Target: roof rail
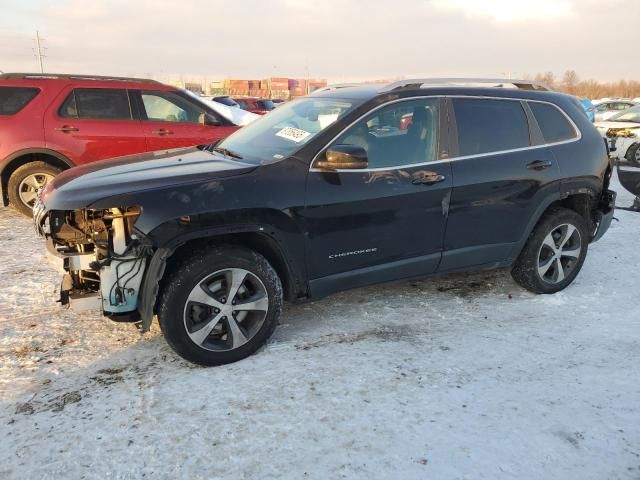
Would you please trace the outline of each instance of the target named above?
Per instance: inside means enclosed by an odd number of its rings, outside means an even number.
[[[502,88],[513,88],[529,90],[551,91],[551,89],[541,83],[529,80],[511,79],[472,78],[471,78],[429,78],[425,79],[407,79],[394,82],[386,85],[382,87],[381,92],[387,92],[399,89],[410,88],[423,88],[426,86],[449,86],[456,85],[467,86],[477,84]]]
[[[19,79],[64,79],[85,80],[108,81],[126,81],[142,83],[157,84],[162,83],[155,80],[142,78],[128,77],[106,76],[93,75],[71,74],[39,73],[5,73],[0,75],[0,80]]]
[[[353,87],[357,87],[365,85],[366,84],[360,83],[344,83],[340,84],[334,84],[323,87],[320,88],[310,93],[313,94],[324,92],[346,88]]]

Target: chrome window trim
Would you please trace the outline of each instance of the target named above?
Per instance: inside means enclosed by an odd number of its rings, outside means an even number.
[[[582,132],[568,114],[561,108],[553,103],[548,101],[506,97],[459,95],[429,95],[427,96],[415,96],[394,100],[378,106],[368,111],[352,122],[331,139],[314,157],[310,165],[309,172],[319,173],[334,172],[370,172],[395,170],[449,162],[461,161],[473,158],[478,158],[518,152],[543,148],[576,142],[582,140]],[[319,155],[325,151],[331,144],[347,130],[364,118],[370,114],[384,107],[400,102],[428,98],[471,98],[480,99],[503,100],[522,102],[536,102],[550,105],[557,109],[563,115],[573,128],[576,137],[556,142],[547,143],[514,149],[503,150],[472,155],[459,156],[443,159],[434,160],[418,163],[407,164],[390,167],[381,167],[362,169],[338,169],[330,170],[317,168],[313,167]]]

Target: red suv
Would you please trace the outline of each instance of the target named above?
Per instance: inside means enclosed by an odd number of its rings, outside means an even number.
[[[267,113],[275,108],[273,101],[269,99],[258,98],[254,97],[237,97],[232,99],[243,109],[252,113],[263,115]]]
[[[17,74],[1,74],[0,79],[0,199],[5,207],[10,203],[18,210],[26,215],[30,215],[37,191],[62,170],[78,165],[109,158],[151,151],[204,144],[227,136],[238,128],[206,105],[181,90],[152,80],[90,76]]]

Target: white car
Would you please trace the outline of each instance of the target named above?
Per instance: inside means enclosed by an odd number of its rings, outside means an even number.
[[[621,112],[633,107],[637,105],[637,103],[633,101],[629,100],[609,100],[607,101],[603,101],[595,104],[596,111],[595,116],[595,120],[596,122],[608,120],[611,117]]]
[[[640,165],[640,105],[638,105],[611,117],[606,121],[595,122],[595,126],[603,137],[609,142],[610,147],[615,147],[614,155],[620,159],[625,158],[632,163]]]
[[[214,100],[214,97],[201,96],[188,90],[184,90],[191,96],[201,102],[206,103],[206,105],[234,124],[240,126],[245,126],[262,116],[244,110],[238,107],[224,104]]]

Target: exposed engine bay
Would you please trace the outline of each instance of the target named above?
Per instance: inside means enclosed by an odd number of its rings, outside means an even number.
[[[147,264],[148,259],[153,253],[152,247],[144,244],[140,235],[135,233],[134,224],[140,214],[139,207],[115,208],[104,210],[83,209],[70,211],[53,210],[48,212],[37,211],[37,205],[34,215],[37,231],[46,237],[49,256],[53,263],[65,273],[60,290],[60,302],[78,310],[84,310],[92,308],[102,308],[105,315],[114,317],[136,311],[140,286]]]

